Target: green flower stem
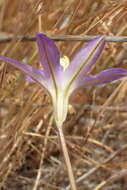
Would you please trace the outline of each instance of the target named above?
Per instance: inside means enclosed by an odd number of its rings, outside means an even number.
[[[73,172],[71,163],[67,147],[65,139],[63,132],[62,126],[57,126],[59,134],[59,137],[60,141],[63,154],[65,162],[67,168],[68,174],[69,179],[71,188],[73,190],[77,190],[76,184]]]

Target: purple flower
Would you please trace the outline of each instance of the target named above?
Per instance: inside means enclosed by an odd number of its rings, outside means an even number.
[[[102,52],[104,48],[105,42],[104,37],[99,37],[93,40],[83,47],[81,49],[73,58],[70,62],[68,57],[64,56],[61,60],[60,56],[59,51],[55,44],[53,40],[49,39],[46,35],[38,33],[37,36],[37,42],[39,54],[40,63],[43,69],[36,69],[30,66],[14,60],[1,56],[0,59],[2,61],[8,62],[8,63],[24,72],[27,76],[28,80],[37,82],[47,89],[52,98],[53,105],[54,111],[54,115],[57,126],[62,124],[66,118],[67,113],[68,109],[68,102],[69,98],[73,92],[79,88],[83,87],[94,86],[105,84],[121,78],[127,76],[127,71],[121,68],[113,68],[105,70],[93,76],[89,74],[89,73],[99,57]]]

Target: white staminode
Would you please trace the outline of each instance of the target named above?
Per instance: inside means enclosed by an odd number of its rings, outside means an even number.
[[[62,56],[64,57],[60,58],[60,64],[63,68],[64,72],[66,70],[70,63],[70,61],[68,57],[66,56]]]

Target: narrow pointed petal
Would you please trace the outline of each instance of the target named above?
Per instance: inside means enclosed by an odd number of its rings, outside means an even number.
[[[35,83],[36,81],[32,79],[32,78],[27,75],[24,76],[24,77],[26,81],[28,81],[30,83]]]
[[[93,65],[94,65],[101,54],[104,48],[105,42],[104,37],[98,37],[87,44],[86,46],[82,47],[80,51],[75,55],[70,64],[65,73],[68,79],[69,77],[70,79],[70,83],[71,85],[73,81],[77,79],[77,81],[79,77],[84,75],[88,73],[91,69]]]
[[[26,75],[24,77],[26,81],[28,81],[30,83],[34,83],[37,82],[30,77],[31,76]],[[44,75],[43,70],[37,70],[41,73],[39,74],[42,74],[42,77]]]
[[[53,40],[49,39],[46,35],[40,33],[38,34],[37,35],[37,42],[39,53],[40,63],[42,64],[45,74],[47,77],[48,78],[52,79],[54,87],[56,88],[56,83],[58,82],[56,82],[61,76],[62,69],[60,65],[60,57],[58,49],[55,44]]]
[[[105,70],[94,76],[87,75],[89,76],[84,77],[84,79],[80,79],[76,85],[77,85],[77,89],[78,87],[82,87],[95,86],[102,85],[113,82],[114,81],[118,80],[124,77],[127,77],[127,70],[120,68],[113,68]]]
[[[28,65],[24,64],[20,62],[6,57],[0,56],[0,60],[8,63],[18,69],[22,71],[30,77],[35,81],[46,87],[47,87],[48,83],[46,82],[46,78],[42,72]]]

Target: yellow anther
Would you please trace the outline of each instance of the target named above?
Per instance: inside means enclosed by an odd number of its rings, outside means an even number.
[[[60,58],[60,64],[63,68],[64,72],[66,70],[70,63],[70,61],[68,57],[66,56],[62,56],[64,57]]]

